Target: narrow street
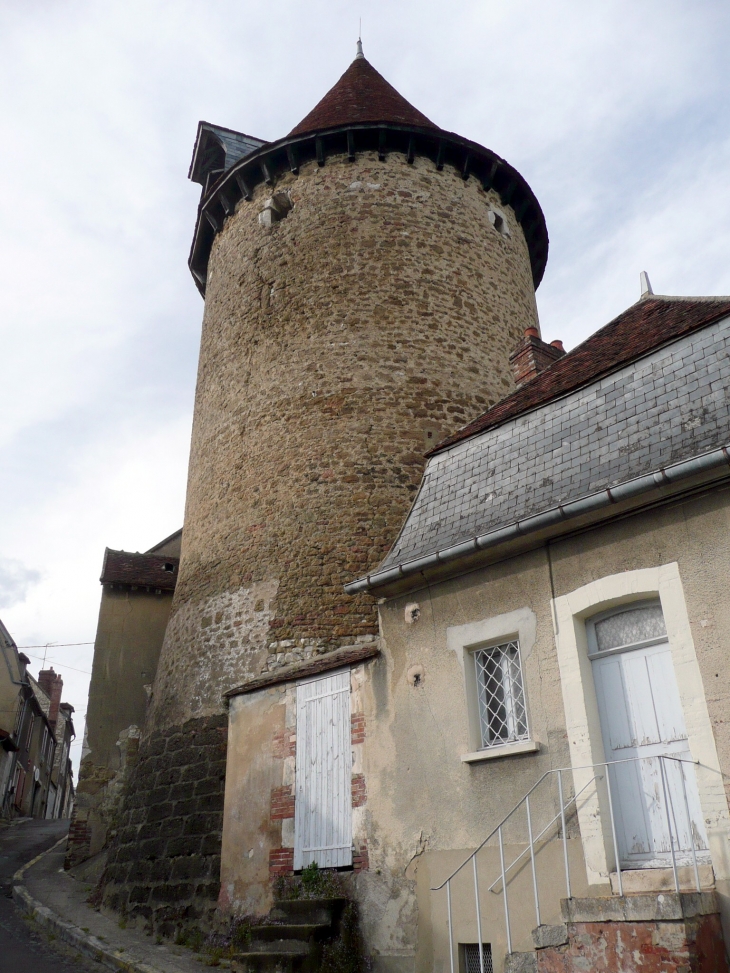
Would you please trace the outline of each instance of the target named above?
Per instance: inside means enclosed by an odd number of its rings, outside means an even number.
[[[13,874],[37,855],[53,845],[68,831],[68,820],[35,820],[21,819],[2,830],[0,836],[0,973],[83,973],[99,969],[98,964],[80,957],[62,944],[51,943],[32,923],[26,920],[11,898]]]

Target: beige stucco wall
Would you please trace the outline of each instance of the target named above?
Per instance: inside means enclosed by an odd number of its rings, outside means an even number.
[[[130,727],[134,747],[145,720],[172,601],[172,594],[116,589],[102,587],[84,739],[84,750],[80,766],[70,844],[70,863],[96,853],[105,845],[110,816],[114,811],[119,794],[117,776],[127,756]]]
[[[431,893],[547,770],[575,764],[573,697],[593,691],[586,679],[572,688],[555,635],[556,618],[572,603],[579,623],[589,613],[655,590],[662,598],[694,756],[708,768],[697,775],[723,910],[727,913],[728,806],[717,770],[730,776],[730,756],[726,719],[730,680],[730,608],[724,587],[730,564],[727,491],[720,489],[608,524],[492,566],[381,603],[381,656],[362,670],[357,683],[357,704],[366,715],[366,738],[357,762],[367,781],[367,805],[358,809],[357,832],[368,841],[369,869],[354,877],[366,938],[380,971],[447,971],[448,957],[445,892]],[[261,797],[286,778],[283,762],[274,762],[246,727],[260,726],[267,739],[293,721],[289,689],[269,690],[232,707],[224,843],[224,880],[234,884],[239,901],[268,909],[264,861],[245,857],[261,838],[281,841]],[[501,628],[505,637],[520,634],[531,731],[540,751],[471,764],[460,758],[473,750],[463,659],[455,648],[461,643],[497,637]],[[572,894],[610,894],[605,874],[587,873],[584,852],[597,829],[586,825],[594,792],[589,791],[567,826]],[[478,857],[483,939],[493,943],[495,969],[500,969],[506,947],[502,898],[487,889],[499,872],[498,848],[492,841]],[[552,840],[538,854],[537,867],[543,922],[556,921],[565,886],[561,841]],[[535,917],[528,860],[508,886],[512,917],[513,950],[528,948]],[[473,876],[470,865],[452,885],[455,942],[476,942]],[[533,829],[538,832],[558,809],[554,784],[535,791],[532,807]],[[506,861],[524,847],[525,815],[504,827]],[[413,604],[421,610],[417,622],[408,624]],[[238,808],[239,821],[230,820],[229,808]],[[254,899],[246,899],[248,883],[255,887]],[[244,764],[254,767],[248,777],[240,772]]]
[[[730,774],[730,755],[726,718],[730,679],[730,607],[725,589],[730,559],[727,490],[717,489],[710,494],[649,511],[583,533],[540,550],[386,601],[380,608],[385,652],[371,685],[365,764],[368,783],[371,871],[361,882],[369,941],[387,953],[393,946],[383,936],[379,903],[387,900],[381,885],[404,888],[403,875],[413,871],[412,856],[422,848],[419,867],[427,870],[403,900],[402,909],[418,910],[417,970],[448,969],[444,906],[427,889],[447,876],[448,865],[467,855],[547,768],[571,765],[564,701],[575,689],[562,686],[552,608],[594,581],[599,595],[623,586],[624,595],[583,611],[582,617],[626,599],[645,597],[652,577],[663,584],[665,611],[691,739],[708,771],[698,770],[703,808],[711,835],[713,862],[724,907],[727,899],[728,808],[714,766]],[[532,735],[541,745],[540,753],[464,765],[459,756],[471,750],[464,680],[453,650],[453,629],[487,631],[494,618],[534,614],[534,643],[526,650],[523,665]],[[590,887],[575,819],[571,828],[574,883],[588,894],[608,894],[607,875],[592,874]],[[520,903],[513,930],[514,948],[525,948],[534,919],[530,883],[521,890],[517,881],[511,900]],[[503,923],[492,894],[482,895],[483,939],[494,943],[497,962],[504,945]],[[462,879],[464,902],[453,911],[473,925],[455,933],[455,941],[475,942],[472,873]],[[566,892],[559,856],[542,874],[551,876],[558,890],[549,907],[557,913],[557,899]],[[415,625],[406,623],[405,607],[417,603],[422,613]],[[556,805],[545,800],[532,812],[544,821]],[[424,674],[416,687],[408,683],[408,671],[420,666]],[[519,841],[518,828],[506,828],[505,840]],[[673,616],[686,615],[686,632]],[[506,623],[504,635],[516,634],[514,624]],[[492,862],[479,873],[499,867],[491,851]],[[557,854],[553,845],[545,856]]]

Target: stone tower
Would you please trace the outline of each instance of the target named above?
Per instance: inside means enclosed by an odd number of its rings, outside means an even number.
[[[161,927],[186,910],[190,915],[217,896],[225,723],[222,693],[268,668],[377,637],[377,614],[369,596],[346,596],[342,585],[376,566],[393,544],[419,484],[426,450],[514,388],[508,357],[528,327],[537,327],[535,292],[546,264],[548,241],[542,210],[524,179],[494,152],[438,127],[414,108],[359,54],[338,82],[288,136],[270,144],[201,122],[191,175],[204,185],[189,265],[205,301],[180,570],[140,756],[105,879],[107,904],[143,913]]]

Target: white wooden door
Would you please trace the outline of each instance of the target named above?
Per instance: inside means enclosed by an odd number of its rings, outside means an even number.
[[[667,801],[664,794],[659,754],[692,760],[669,645],[665,642],[645,648],[641,648],[593,660],[593,667],[606,760],[622,760],[635,757],[646,758],[609,767],[620,857],[622,867],[666,867],[671,858],[670,827],[678,862],[689,864],[693,842],[701,860],[708,860],[707,843],[693,765],[664,760]],[[689,817],[684,796],[686,790]]]
[[[296,780],[294,869],[299,870],[315,861],[320,867],[344,867],[352,864],[352,835],[350,674],[348,670],[311,681],[297,687]]]

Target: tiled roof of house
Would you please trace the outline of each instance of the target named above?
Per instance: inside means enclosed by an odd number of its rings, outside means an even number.
[[[117,584],[173,591],[176,583],[180,558],[112,550],[107,548],[105,552],[104,562],[100,579],[102,584]]]
[[[306,117],[293,129],[290,135],[297,135],[354,123],[385,122],[436,128],[434,124],[396,91],[364,57],[357,57],[337,82]]]
[[[730,298],[685,298],[652,296],[639,301],[531,380],[450,437],[437,444],[432,454],[560,397],[636,359],[658,347],[730,313]]]
[[[694,476],[727,478],[730,461],[730,298],[708,300],[652,299],[632,308],[454,438],[450,448],[440,447],[429,458],[419,492],[392,550],[374,573],[345,585],[349,592],[370,589],[410,576],[419,584],[422,572],[512,544],[541,531],[557,536],[584,516],[607,516],[616,504],[642,502],[636,498],[682,489],[681,483]],[[576,374],[564,372],[572,357]]]

